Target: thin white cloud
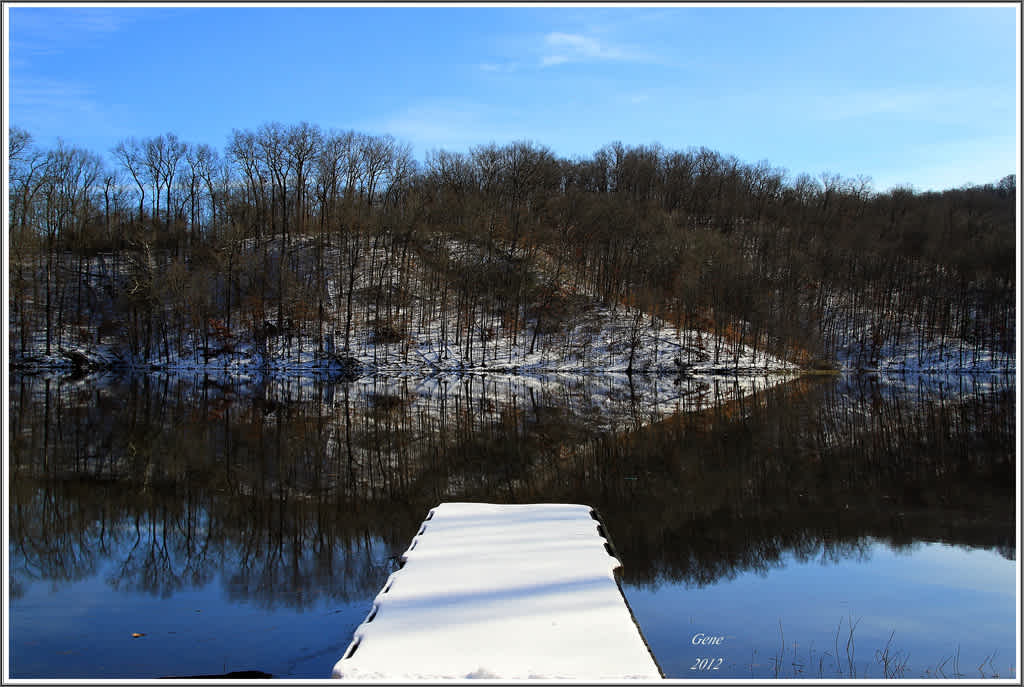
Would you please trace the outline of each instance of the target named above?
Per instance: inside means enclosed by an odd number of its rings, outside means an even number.
[[[16,114],[20,118],[35,120],[48,115],[52,117],[68,112],[83,113],[93,113],[99,109],[97,104],[88,88],[79,84],[53,79],[18,79],[11,91],[12,116]]]
[[[553,32],[545,35],[545,43],[550,47],[561,49],[568,49],[582,55],[590,57],[603,57],[609,53],[617,53],[614,48],[610,49],[606,46],[602,46],[596,39],[578,34],[571,34],[559,32]]]
[[[888,90],[874,90],[821,96],[816,103],[815,112],[819,118],[827,120],[838,120],[853,119],[878,115],[910,115],[935,106],[935,94]]]
[[[540,62],[542,66],[551,66],[573,62],[600,61],[650,61],[654,58],[645,51],[628,46],[613,44],[588,35],[577,33],[551,32],[543,36],[543,54]]]
[[[31,8],[10,8],[10,36],[12,56],[22,58],[31,55],[62,53],[66,46],[74,41],[103,37],[113,34],[138,17],[137,13],[100,7],[86,8],[52,7],[35,7]]]
[[[496,73],[510,73],[516,71],[518,66],[515,62],[500,63],[493,63],[489,62],[479,64],[478,66],[481,71]]]
[[[19,77],[12,80],[10,92],[10,114],[12,123],[30,130],[33,134],[41,137],[58,136],[63,132],[79,129],[85,129],[95,136],[124,134],[126,123],[132,118],[126,114],[121,104],[103,101],[95,92],[85,85],[71,81],[49,78]]]
[[[517,137],[508,124],[508,114],[497,108],[471,101],[441,99],[433,101],[416,103],[390,116],[367,125],[362,129],[373,132],[390,133],[401,140],[413,143],[419,156],[431,149],[464,150],[487,142],[512,140]]]
[[[912,90],[902,89],[870,89],[841,93],[822,94],[811,98],[807,113],[818,119],[828,121],[838,121],[877,116],[917,119],[930,122],[971,123],[1002,110],[1006,111],[1008,123],[1012,123],[1013,103],[1013,93],[978,86],[977,87],[933,88]]]
[[[1017,145],[1013,134],[1004,135],[969,137],[908,145],[904,158],[911,163],[900,165],[899,169],[883,168],[876,173],[875,188],[883,190],[899,185],[910,185],[919,190],[941,190],[960,187],[966,184],[978,184],[995,183],[1005,175],[1015,173]]]
[[[569,57],[562,55],[550,55],[548,56],[544,56],[541,61],[541,66],[552,66],[565,63],[570,61]]]

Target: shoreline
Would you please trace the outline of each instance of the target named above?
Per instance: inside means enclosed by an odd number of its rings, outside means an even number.
[[[10,374],[36,375],[50,373],[62,373],[73,376],[107,373],[130,374],[166,374],[175,375],[196,374],[286,376],[310,376],[343,381],[375,376],[409,376],[430,377],[454,375],[495,375],[518,376],[570,375],[587,376],[608,374],[628,377],[660,376],[678,378],[804,376],[836,377],[855,376],[962,375],[1015,375],[1016,367],[981,364],[973,366],[882,366],[868,367],[845,365],[827,369],[789,365],[764,366],[708,364],[690,366],[685,369],[665,364],[630,370],[622,366],[525,364],[521,365],[466,364],[463,360],[450,364],[379,363],[335,356],[316,356],[312,359],[295,359],[275,362],[255,361],[248,357],[204,363],[180,360],[165,362],[129,362],[79,357],[52,355],[43,359],[11,360],[7,367]]]

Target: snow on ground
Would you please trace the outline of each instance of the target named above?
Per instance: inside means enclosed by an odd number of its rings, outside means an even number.
[[[514,336],[475,337],[468,346],[443,337],[439,321],[420,331],[411,332],[405,340],[393,343],[374,342],[371,331],[355,331],[347,351],[341,349],[341,338],[336,332],[320,347],[308,337],[269,337],[263,347],[240,341],[230,350],[206,357],[198,355],[195,350],[173,351],[147,361],[126,359],[116,345],[68,345],[46,357],[41,351],[32,357],[47,367],[73,367],[75,358],[104,368],[111,365],[146,370],[189,372],[328,374],[344,371],[366,374],[434,374],[448,372],[495,372],[519,374],[569,373],[649,373],[698,375],[721,374],[761,374],[797,371],[797,366],[759,351],[695,330],[678,330],[663,321],[627,308],[611,309],[595,306],[579,318],[579,322],[564,331],[538,335],[534,341],[532,327]]]
[[[991,351],[975,348],[958,339],[950,339],[942,346],[923,337],[916,336],[908,343],[899,347],[884,345],[880,347],[875,360],[865,362],[863,353],[856,347],[851,345],[838,353],[842,368],[849,371],[867,370],[893,374],[916,373],[955,373],[992,374],[1015,371],[1015,358],[1011,355],[997,355]]]
[[[659,680],[662,676],[623,598],[614,573],[620,562],[611,555],[588,506],[568,504],[499,505],[472,503],[443,503],[432,510],[401,559],[406,565],[391,575],[374,601],[366,620],[356,630],[351,644],[333,669],[333,677],[357,680],[430,680],[479,678],[488,679]]]
[[[115,366],[142,371],[154,369],[183,373],[278,374],[326,377],[379,373],[399,375],[474,371],[531,374],[565,372],[598,374],[633,372],[699,376],[728,373],[744,375],[796,371],[796,365],[706,331],[677,329],[668,322],[627,307],[603,307],[596,296],[562,280],[555,286],[572,306],[560,316],[568,320],[563,327],[535,332],[536,322],[520,311],[520,330],[512,337],[501,325],[500,316],[477,307],[468,316],[475,321],[469,328],[452,306],[445,309],[417,294],[431,293],[430,270],[414,261],[407,271],[380,247],[365,247],[353,286],[356,295],[349,337],[341,330],[347,319],[343,285],[336,279],[328,279],[324,328],[308,321],[294,324],[292,331],[258,341],[251,322],[237,314],[226,337],[198,330],[172,334],[144,359],[130,357],[124,339],[126,332],[97,341],[90,329],[68,324],[50,354],[44,354],[42,333],[35,333],[27,354],[14,362],[28,368],[90,369]],[[941,347],[923,332],[908,331],[900,347],[885,345],[869,352],[871,312],[863,310],[841,328],[849,345],[835,354],[843,371],[978,373],[1013,370],[1015,357],[977,350],[958,340],[947,339]],[[380,303],[362,294],[404,281],[409,285],[383,313],[376,310]],[[482,248],[451,239],[442,247],[455,264],[468,256],[479,262]],[[395,339],[381,339],[373,331],[381,323],[395,330]],[[296,236],[292,251],[298,255],[313,239]],[[541,278],[558,271],[540,255]],[[328,248],[326,262],[337,263],[337,248]]]
[[[969,374],[1012,373],[1015,369],[1015,354],[984,349],[956,336],[941,336],[913,321],[903,324],[897,345],[891,337],[875,340],[879,314],[868,308],[858,308],[851,311],[837,298],[830,305],[840,341],[847,342],[835,351],[835,359],[842,370],[850,372],[876,372],[884,374]]]
[[[452,306],[445,307],[423,296],[435,288],[430,269],[414,261],[408,271],[380,247],[365,247],[352,287],[355,297],[349,334],[345,336],[347,297],[337,279],[328,279],[323,326],[309,321],[291,323],[291,330],[261,337],[252,329],[256,324],[237,314],[229,329],[210,326],[169,333],[166,339],[154,343],[146,358],[132,357],[126,346],[127,331],[97,341],[93,329],[66,324],[49,354],[44,354],[43,333],[36,332],[21,363],[40,368],[52,367],[83,368],[118,366],[140,370],[250,372],[336,374],[355,371],[397,374],[469,370],[526,373],[557,372],[644,372],[705,374],[729,369],[734,372],[792,370],[794,365],[701,331],[679,331],[663,320],[626,307],[609,308],[599,305],[596,297],[559,283],[556,289],[572,306],[573,313],[544,318],[545,329],[556,320],[569,319],[563,327],[535,332],[536,320],[522,309],[519,313],[518,330],[513,336],[502,324],[500,314],[486,312],[482,305],[460,312]],[[442,246],[456,265],[468,255],[479,262],[481,247],[453,240]],[[296,256],[311,247],[311,237],[295,237],[291,253]],[[326,264],[338,262],[336,247],[327,249]],[[381,311],[380,293],[388,293],[388,306]],[[380,337],[379,326],[393,333],[391,337]],[[407,285],[400,293],[396,284]]]

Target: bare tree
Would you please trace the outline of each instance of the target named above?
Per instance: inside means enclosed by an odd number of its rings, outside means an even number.
[[[179,140],[175,134],[167,133],[160,137],[162,152],[160,156],[162,167],[162,174],[166,191],[166,229],[170,229],[173,219],[171,192],[175,177],[179,170],[179,164],[185,155],[188,146]]]
[[[287,153],[289,157],[290,165],[295,171],[295,213],[298,233],[304,233],[308,216],[308,206],[306,202],[307,188],[307,178],[315,164],[323,142],[323,137],[319,127],[305,122],[289,128],[287,134]]]
[[[361,142],[360,151],[361,167],[365,177],[365,196],[368,205],[373,206],[377,185],[390,167],[394,153],[395,141],[389,134],[384,136],[364,136]]]
[[[144,177],[146,166],[146,147],[144,143],[132,138],[121,140],[111,151],[115,158],[129,174],[138,187],[139,191],[139,211],[138,222],[142,224],[144,211],[145,193]]]
[[[256,143],[262,163],[269,172],[271,183],[271,201],[270,205],[272,228],[272,235],[280,225],[280,234],[284,245],[288,239],[288,223],[287,198],[293,160],[288,153],[288,131],[281,123],[275,122],[261,125],[256,138]],[[280,215],[280,224],[277,223]]]

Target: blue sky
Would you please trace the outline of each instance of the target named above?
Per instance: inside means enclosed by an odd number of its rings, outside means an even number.
[[[657,142],[671,150],[703,145],[748,162],[767,160],[791,173],[870,175],[877,190],[908,183],[921,190],[990,182],[1017,171],[1017,10],[1014,6],[846,7],[842,6],[462,7],[79,6],[51,7],[9,4],[9,122],[29,130],[43,146],[63,140],[105,154],[120,138],[176,132],[183,140],[208,143],[222,150],[232,128],[255,128],[268,121],[316,123],[322,127],[391,135],[412,145],[418,159],[431,149],[465,150],[477,144],[530,139],[563,156],[589,155],[612,140],[634,145]]]

